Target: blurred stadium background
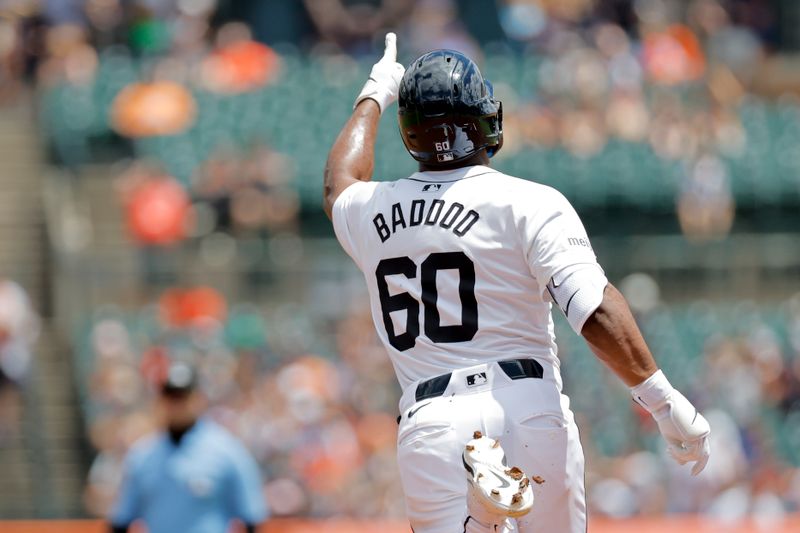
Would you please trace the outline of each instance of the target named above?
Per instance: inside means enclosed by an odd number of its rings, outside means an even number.
[[[712,459],[705,473],[694,479],[665,459],[656,427],[628,399],[626,392],[557,317],[566,391],[572,397],[588,459],[587,487],[592,516],[624,519],[686,514],[722,520],[708,531],[732,531],[736,522],[774,532],[800,508],[800,4],[790,0],[3,0],[0,4],[0,276],[0,369],[0,519],[85,518],[103,516],[120,480],[121,460],[130,443],[153,428],[153,387],[172,358],[199,363],[214,417],[242,438],[261,464],[270,506],[277,517],[388,519],[402,524],[403,509],[394,456],[397,387],[389,362],[374,336],[360,276],[336,243],[320,207],[321,175],[328,150],[380,49],[385,28],[398,31],[402,62],[431,48],[452,47],[475,56],[505,106],[505,148],[493,162],[500,170],[555,186],[577,206],[610,279],[629,297],[648,341],[674,383],[706,412],[714,430]],[[414,170],[390,115],[382,121],[376,175],[381,179],[401,178]]]

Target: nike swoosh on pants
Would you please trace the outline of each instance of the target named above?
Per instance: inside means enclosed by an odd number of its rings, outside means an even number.
[[[409,410],[407,417],[409,419],[415,415],[420,409],[430,404],[432,402],[427,402],[423,404],[414,409]]]

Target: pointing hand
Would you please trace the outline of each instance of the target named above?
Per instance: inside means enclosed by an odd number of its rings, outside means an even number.
[[[363,100],[369,98],[377,102],[382,112],[397,99],[399,88],[405,69],[397,60],[397,54],[396,33],[388,32],[385,38],[385,49],[382,57],[372,68],[369,78],[355,102],[354,108]]]

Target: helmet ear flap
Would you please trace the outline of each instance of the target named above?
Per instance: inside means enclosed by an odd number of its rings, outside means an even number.
[[[487,155],[491,158],[503,147],[503,119],[502,102],[497,101],[497,113],[494,122],[494,127],[497,138],[497,143],[493,146],[487,147]]]
[[[498,101],[497,124],[498,132],[502,137],[503,129],[503,113],[502,102]]]

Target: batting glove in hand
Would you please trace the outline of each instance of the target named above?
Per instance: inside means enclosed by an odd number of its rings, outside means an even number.
[[[399,86],[405,70],[402,64],[397,62],[396,34],[391,32],[386,34],[384,55],[372,68],[369,78],[355,102],[354,109],[363,99],[370,98],[377,102],[382,113],[387,107],[397,100],[398,96]]]
[[[710,453],[709,437],[710,427],[707,421],[681,393],[673,388],[660,369],[654,375],[631,389],[633,399],[650,413],[656,421],[662,435],[667,442],[670,455],[680,464],[694,462],[691,475],[697,475],[704,469],[708,461]]]

